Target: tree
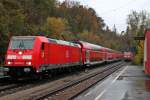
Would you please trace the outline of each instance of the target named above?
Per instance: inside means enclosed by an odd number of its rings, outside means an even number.
[[[95,10],[93,8],[89,8],[80,4],[79,2],[71,1],[67,0],[62,3],[59,3],[58,0],[0,0],[0,42],[1,40],[0,47],[0,55],[3,59],[6,52],[7,47],[11,36],[18,35],[40,35],[42,34],[40,33],[45,33],[41,35],[48,35],[50,37],[60,39],[72,40],[76,40],[81,39],[81,40],[97,44],[104,46],[112,47],[112,49],[119,49],[119,44],[118,47],[114,47],[116,43],[120,44],[120,37],[109,29],[109,27],[106,28],[104,21],[101,17],[97,15]]]
[[[127,23],[128,25],[126,35],[128,38],[127,37],[127,42],[130,47],[130,50],[134,51],[136,58],[134,62],[137,64],[141,64],[141,62],[142,64],[141,59],[143,59],[143,53],[144,53],[142,48],[140,47],[143,47],[144,44],[140,42],[136,41],[134,41],[132,37],[132,39],[129,37],[140,36],[144,36],[144,32],[146,27],[149,25],[150,19],[150,14],[148,12],[144,11],[139,12],[133,11],[132,13],[128,15]],[[137,49],[134,49],[135,48]]]
[[[146,28],[149,24],[150,20],[150,14],[148,12],[144,11],[139,12],[139,13],[135,11],[132,12],[132,13],[128,15],[128,17],[127,21],[128,27],[130,31],[130,34],[133,34],[139,36],[139,35],[143,35],[144,34],[145,26]]]
[[[117,32],[117,29],[115,25],[115,23],[113,27],[113,31],[116,35]]]
[[[49,17],[48,16],[47,21],[44,27],[45,28],[44,31],[45,31],[49,34],[48,35],[54,38],[58,38],[58,40],[61,36],[61,33],[65,32],[66,30],[67,32],[67,27],[68,23],[67,20],[61,18]]]
[[[69,1],[65,1],[61,4],[60,4],[57,10],[58,12],[57,11],[57,16],[60,17],[67,19],[70,27],[70,31],[77,33],[87,31],[95,34],[96,33],[97,33],[102,30],[103,30],[103,29],[105,25],[103,19],[100,17],[98,17],[94,9],[85,7],[85,6],[79,4],[81,3]]]

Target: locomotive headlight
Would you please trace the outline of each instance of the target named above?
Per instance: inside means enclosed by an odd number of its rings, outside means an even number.
[[[22,55],[22,52],[20,51],[19,50],[18,54]]]
[[[31,65],[31,62],[26,62],[27,65]]]
[[[24,72],[30,72],[32,70],[29,68],[24,68]]]
[[[16,55],[9,55],[8,54],[7,59],[16,59]]]
[[[7,63],[8,65],[12,64],[12,62],[8,61]]]
[[[32,59],[32,55],[24,55],[23,54],[22,59]]]

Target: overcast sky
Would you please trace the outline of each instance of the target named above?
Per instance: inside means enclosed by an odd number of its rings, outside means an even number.
[[[71,0],[74,1],[78,1],[82,4],[92,8],[95,9],[95,10],[98,15],[99,16],[103,18],[105,23],[112,29],[112,28],[114,25],[115,24],[117,28],[118,32],[125,31],[127,24],[126,25],[127,15],[132,12],[131,11],[135,10],[139,12],[139,11],[144,10],[148,11],[149,13],[150,11],[150,0]],[[65,1],[63,0],[58,0],[61,1]]]

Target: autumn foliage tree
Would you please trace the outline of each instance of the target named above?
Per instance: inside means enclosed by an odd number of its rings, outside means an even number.
[[[44,29],[47,35],[54,38],[58,38],[59,39],[60,38],[62,33],[66,31],[67,31],[67,24],[68,24],[67,20],[63,19],[63,18],[49,17],[48,16],[47,21],[44,26],[45,29]]]
[[[117,34],[117,31],[114,32],[109,29],[105,24],[103,19],[99,16],[97,14],[93,8],[90,8],[82,5],[78,2],[71,1],[67,0],[61,3],[60,3],[56,0],[0,0],[0,42],[1,40],[0,47],[0,57],[4,59],[4,57],[11,36],[18,35],[44,35],[52,38],[68,40],[81,40],[97,44],[108,47],[113,49],[122,50],[123,46],[121,41],[120,43],[120,40],[121,36]]]
[[[139,12],[133,11],[132,13],[128,15],[128,17],[127,21],[128,25],[127,30],[125,35],[128,37],[126,41],[128,45],[131,48],[129,49],[135,53],[135,59],[134,63],[137,64],[143,64],[143,57],[144,49],[144,45],[143,41],[135,41],[133,37],[136,36],[144,36],[144,32],[146,27],[149,25],[150,21],[150,14],[148,12],[144,11]],[[130,38],[131,37],[133,38]]]

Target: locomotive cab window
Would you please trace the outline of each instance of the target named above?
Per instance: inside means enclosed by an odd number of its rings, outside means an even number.
[[[11,48],[9,49],[33,49],[33,46],[35,38],[24,38],[18,37],[14,37],[11,39],[11,43],[9,47]]]

